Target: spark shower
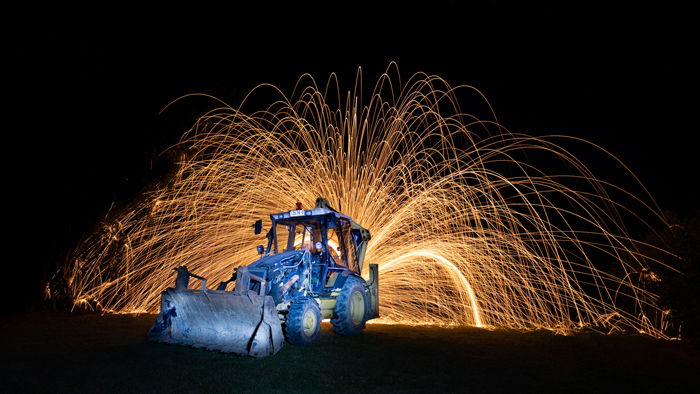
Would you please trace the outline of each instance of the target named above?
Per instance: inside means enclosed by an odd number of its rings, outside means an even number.
[[[256,260],[255,246],[265,242],[253,234],[251,224],[260,217],[269,221],[269,213],[292,210],[298,200],[308,207],[320,196],[373,232],[365,261],[379,264],[382,320],[387,323],[468,325],[522,329],[544,329],[565,333],[586,327],[606,332],[631,329],[667,339],[665,314],[656,303],[657,297],[640,284],[639,277],[659,264],[640,253],[641,242],[628,236],[625,219],[645,224],[643,216],[664,223],[663,217],[642,185],[630,192],[599,178],[567,147],[580,145],[607,157],[611,164],[626,170],[623,164],[601,148],[580,139],[559,135],[538,137],[512,132],[499,123],[487,101],[474,86],[452,86],[438,76],[419,73],[402,82],[393,63],[370,91],[364,91],[360,70],[352,91],[343,91],[335,74],[322,84],[305,74],[288,95],[272,85],[259,85],[235,108],[215,99],[213,109],[199,117],[173,149],[180,153],[174,174],[131,204],[109,214],[96,231],[82,240],[61,273],[73,303],[113,312],[157,312],[161,292],[174,281],[173,268],[182,265],[213,283],[230,278],[233,268]],[[477,97],[490,118],[486,120],[460,108],[460,96]],[[263,100],[268,103],[253,110],[242,109]],[[559,165],[536,166],[540,158]]]

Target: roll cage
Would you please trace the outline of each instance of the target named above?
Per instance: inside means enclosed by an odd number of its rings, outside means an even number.
[[[315,263],[323,265],[331,269],[347,269],[359,275],[361,274],[362,264],[363,259],[358,258],[359,252],[365,253],[362,249],[362,237],[353,236],[353,222],[349,217],[326,208],[305,209],[284,212],[270,215],[272,224],[268,236],[269,240],[266,254],[271,255],[293,250],[308,249],[314,256]],[[317,248],[320,243],[321,248]]]

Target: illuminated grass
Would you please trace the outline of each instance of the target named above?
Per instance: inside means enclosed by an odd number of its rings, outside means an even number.
[[[543,331],[522,332],[504,329],[488,330],[469,327],[417,327],[377,324],[370,325],[362,336],[336,336],[325,323],[318,341],[311,347],[286,346],[275,356],[257,359],[191,348],[145,342],[145,335],[155,315],[40,314],[17,317],[0,323],[0,377],[7,392],[284,392],[437,392],[562,392],[615,392],[619,393],[662,392],[696,392],[699,384],[696,377],[700,353],[689,344],[678,341],[659,341],[647,336],[633,335],[607,336],[591,333],[562,336]]]

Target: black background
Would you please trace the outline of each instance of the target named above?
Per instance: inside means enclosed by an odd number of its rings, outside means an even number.
[[[365,2],[307,5],[265,3],[193,10],[169,8],[148,12],[135,8],[107,10],[81,9],[30,10],[7,15],[21,21],[5,38],[10,44],[5,57],[6,96],[4,138],[6,212],[10,218],[5,273],[14,276],[20,307],[36,302],[42,280],[52,273],[70,248],[100,220],[113,202],[124,205],[159,174],[152,166],[159,152],[176,142],[199,114],[213,106],[212,102],[198,98],[179,103],[161,116],[158,112],[174,98],[190,93],[208,93],[236,106],[245,92],[262,82],[271,82],[288,93],[299,76],[307,72],[323,82],[331,72],[337,72],[345,89],[352,89],[357,67],[362,66],[367,86],[395,60],[406,77],[418,71],[440,75],[452,84],[470,84],[481,90],[491,102],[501,122],[511,130],[537,135],[564,134],[590,139],[623,159],[648,187],[662,208],[684,215],[697,208],[696,102],[695,64],[690,60],[698,45],[690,38],[690,10],[671,5],[596,6],[589,3],[539,4],[493,1],[477,6],[435,1],[424,3],[399,3],[380,7]]]

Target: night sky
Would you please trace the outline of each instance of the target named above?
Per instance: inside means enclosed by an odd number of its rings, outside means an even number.
[[[159,116],[159,111],[172,100],[187,93],[210,93],[236,106],[244,93],[259,83],[270,82],[289,92],[297,78],[306,71],[323,82],[331,72],[338,72],[344,89],[352,89],[357,66],[362,66],[366,84],[370,86],[391,61],[396,61],[404,77],[419,71],[440,75],[453,85],[470,84],[480,89],[491,102],[501,123],[513,131],[536,135],[565,134],[587,138],[619,156],[646,184],[662,208],[683,216],[697,209],[697,143],[691,141],[698,130],[694,117],[697,102],[696,65],[689,60],[698,43],[690,41],[689,10],[666,8],[614,8],[572,4],[567,6],[521,5],[494,0],[479,7],[468,7],[452,2],[430,2],[420,6],[398,5],[382,8],[362,3],[348,3],[329,10],[324,6],[301,10],[269,4],[225,10],[178,10],[176,19],[160,12],[142,14],[129,10],[95,13],[89,18],[77,17],[73,9],[36,18],[25,15],[27,22],[6,39],[10,42],[5,79],[11,104],[5,106],[5,192],[14,203],[8,205],[14,237],[7,263],[30,304],[36,296],[41,279],[53,271],[70,248],[101,219],[112,203],[125,204],[160,174],[164,159],[157,155],[174,143],[201,113],[215,104],[203,99],[187,100]]]

